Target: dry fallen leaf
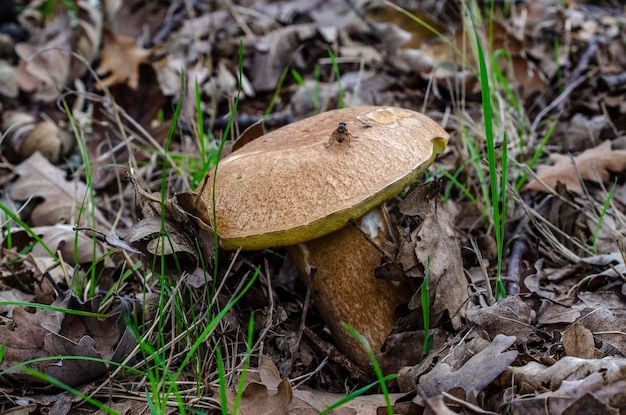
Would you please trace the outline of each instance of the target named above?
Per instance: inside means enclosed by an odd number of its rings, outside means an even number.
[[[417,277],[423,276],[424,271],[428,268],[429,276],[430,308],[431,324],[436,325],[446,311],[454,327],[458,328],[461,324],[461,318],[464,314],[464,306],[468,297],[467,287],[468,283],[464,274],[459,243],[452,227],[449,212],[441,205],[432,184],[425,184],[410,192],[401,203],[399,207],[401,213],[408,216],[415,229],[400,229],[401,239],[397,260],[408,276]],[[421,291],[414,295],[409,304],[411,310],[419,308],[421,303]]]
[[[583,180],[608,182],[612,173],[619,173],[626,170],[626,150],[611,150],[611,141],[607,140],[598,146],[587,150],[574,157],[555,153],[550,155],[553,165],[539,165],[537,173],[537,180],[531,180],[521,191],[535,190],[554,194],[558,182],[563,183],[569,191],[579,194],[584,194],[579,178],[579,174]]]
[[[595,350],[593,335],[591,331],[581,323],[577,323],[562,333],[562,339],[566,355],[581,358],[592,358],[594,355],[594,348]]]
[[[7,133],[6,141],[3,143],[6,149],[8,156],[16,160],[21,161],[29,157],[37,151],[53,163],[57,163],[61,161],[62,157],[68,154],[74,148],[74,138],[66,131],[62,129],[54,122],[50,120],[38,120],[31,114],[24,112],[14,112],[10,114],[6,114],[2,126],[2,131]]]
[[[290,63],[297,58],[300,46],[306,41],[310,41],[316,35],[317,31],[315,24],[300,24],[298,25],[293,25],[278,29],[258,39],[255,46],[254,63],[252,67],[255,70],[251,73],[253,89],[258,92],[272,91],[276,86],[281,74]]]
[[[494,306],[479,308],[473,308],[466,311],[466,316],[468,320],[481,326],[492,336],[503,334],[510,336],[515,336],[518,344],[527,342],[534,334],[536,330],[532,323],[534,312],[530,306],[519,296],[509,296],[497,302]]]
[[[44,370],[46,374],[70,386],[75,386],[87,383],[105,375],[107,371],[107,366],[102,362],[94,360],[75,360],[70,358],[66,358],[58,361],[51,360]],[[66,338],[55,333],[48,333],[44,338],[45,349],[50,352],[50,356],[78,356],[97,359],[102,359],[103,355],[96,349],[96,345],[93,339],[88,336],[84,336],[76,343]]]
[[[33,205],[29,220],[33,226],[50,225],[59,223],[74,224],[81,226],[97,226],[90,218],[92,211],[98,225],[102,225],[108,229],[112,228],[97,207],[89,207],[85,204],[89,198],[85,197],[88,187],[81,181],[76,180],[70,181],[66,180],[64,171],[54,166],[37,151],[30,157],[15,168],[15,172],[18,178],[7,186],[7,192],[12,199],[19,201],[26,201],[30,199],[29,203]]]
[[[595,339],[606,343],[619,351],[622,355],[626,355],[626,337],[623,333],[623,329],[626,324],[626,302],[621,294],[617,292],[580,292],[579,297],[587,307],[582,314],[584,324],[594,335]]]
[[[139,84],[137,89],[131,89],[127,83],[121,83],[111,86],[108,91],[111,101],[115,106],[100,102],[95,102],[93,108],[93,118],[91,122],[93,133],[88,150],[93,173],[92,182],[94,189],[101,190],[112,184],[115,180],[128,171],[129,156],[141,164],[149,158],[149,153],[141,151],[135,151],[137,143],[143,143],[145,139],[157,147],[165,144],[171,123],[167,119],[159,120],[164,115],[161,111],[169,105],[165,97],[160,91],[153,71],[148,65],[141,65],[140,70]],[[124,119],[133,124],[139,125],[137,133],[122,139],[119,132],[117,123],[112,123],[110,119],[115,119],[119,111],[125,114]]]
[[[58,224],[53,226],[40,226],[32,227],[31,231],[38,235],[46,245],[53,252],[59,252],[64,261],[71,265],[82,264],[92,265],[94,258],[103,258],[105,250],[101,242],[83,233],[76,231],[72,225]],[[21,249],[26,249],[29,245],[34,244],[30,253],[35,257],[49,257],[48,251],[40,244],[35,241],[31,234],[21,229],[15,229],[11,234],[11,241],[13,245]]]
[[[120,83],[127,83],[131,89],[136,89],[139,83],[139,65],[148,62],[148,58],[151,54],[151,50],[142,48],[138,46],[135,38],[116,34],[106,30],[103,36],[103,48],[100,66],[96,69],[99,75],[106,75],[97,86],[102,89]]]
[[[126,398],[122,398],[122,400],[118,402],[107,402],[106,409],[100,409],[91,415],[109,415],[112,410],[121,415],[133,415],[146,414],[150,413],[150,408],[149,404],[142,400],[138,400]],[[161,408],[161,415],[167,415],[179,413],[179,409],[176,407],[169,407]]]
[[[87,69],[85,62],[89,64],[96,58],[100,47],[100,40],[102,24],[102,15],[98,8],[93,6],[88,1],[79,1],[74,4],[75,10],[71,11],[62,3],[56,3],[52,15],[45,20],[45,25],[40,36],[31,36],[30,43],[23,42],[16,45],[15,52],[20,58],[19,66],[15,72],[15,76],[17,83],[22,90],[35,93],[36,100],[51,101],[57,98],[67,82],[81,76]],[[39,8],[35,2],[25,8],[33,13],[38,14],[34,9]],[[77,59],[70,52],[77,54],[82,59]]]
[[[148,263],[154,263],[154,257],[164,257],[168,263],[174,264],[188,274],[185,282],[196,288],[201,286],[211,279],[210,273],[200,264],[210,264],[214,256],[213,241],[213,231],[211,227],[199,219],[197,209],[207,209],[203,201],[191,192],[180,192],[161,203],[161,196],[149,193],[143,190],[132,176],[130,178],[138,195],[139,205],[144,219],[128,228],[123,238],[123,243],[128,244],[131,248],[148,256]]]
[[[18,96],[19,92],[17,81],[15,76],[16,68],[4,60],[0,60],[0,94],[10,98],[15,98]]]
[[[573,357],[563,357],[552,365],[547,365],[534,361],[529,362],[525,365],[520,367],[512,366],[507,369],[502,379],[512,381],[519,384],[524,383],[537,390],[541,390],[544,388],[553,388],[556,390],[564,381],[584,378],[588,374],[596,372],[619,368],[626,369],[626,359],[609,357],[602,359],[584,359]]]
[[[5,345],[4,356],[0,364],[0,370],[5,370],[28,360],[49,355],[44,348],[44,337],[51,332],[59,332],[64,314],[58,311],[43,309],[37,309],[33,312],[28,312],[24,307],[14,308],[11,324],[0,325],[0,337]],[[5,376],[17,379],[36,381],[33,377],[27,374],[19,367],[8,372]],[[30,367],[42,371],[46,363],[39,363]],[[55,304],[62,307],[64,303]],[[70,299],[66,298],[65,305]]]
[[[15,51],[21,59],[15,74],[19,87],[26,92],[34,92],[38,100],[51,101],[57,98],[61,89],[65,84],[68,78],[70,69],[70,55],[67,50],[69,39],[69,28],[65,31],[59,33],[47,43],[38,46],[22,43],[16,45]],[[71,23],[66,22],[68,28]]]
[[[287,414],[292,415],[302,415],[309,414],[314,415],[327,408],[345,397],[345,394],[332,393],[324,391],[305,389],[297,389],[293,392],[294,398],[291,404],[289,405]],[[379,408],[385,408],[385,396],[381,394],[374,394],[372,395],[364,395],[358,396],[330,412],[331,415],[351,415],[355,414],[362,415],[377,415]],[[392,394],[389,396],[392,403],[405,394]]]
[[[474,400],[482,390],[486,388],[492,381],[508,368],[517,357],[518,353],[516,350],[505,351],[515,343],[515,337],[497,335],[488,346],[467,360],[461,368],[455,371],[444,361],[437,364],[431,371],[420,378],[419,383],[427,396],[432,397],[459,387],[464,390],[467,399]]]
[[[287,407],[292,400],[293,392],[288,379],[281,379],[281,378],[275,365],[270,358],[261,355],[258,371],[249,370],[245,381],[245,385],[242,394],[238,414],[243,415],[284,415],[287,411]],[[231,411],[236,398],[238,383],[234,382],[227,392],[229,409]]]
[[[12,321],[8,324],[0,326],[0,338],[4,340],[5,348],[4,358],[0,363],[0,370],[8,369],[30,359],[49,357],[50,359],[31,364],[31,368],[47,374],[68,385],[75,386],[86,383],[104,375],[108,369],[107,365],[99,361],[70,359],[54,359],[55,356],[83,356],[120,362],[131,352],[136,343],[133,333],[126,326],[119,313],[111,315],[103,319],[91,316],[76,314],[67,314],[62,311],[43,309],[37,309],[33,312],[29,312],[23,307],[14,308]],[[86,303],[82,303],[73,295],[66,293],[51,305],[60,308],[88,312],[96,312],[99,299],[95,298]],[[5,376],[9,378],[29,381],[42,382],[19,368],[13,368]]]

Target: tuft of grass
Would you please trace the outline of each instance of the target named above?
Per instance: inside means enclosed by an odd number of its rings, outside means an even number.
[[[497,249],[496,294],[496,300],[505,297],[506,293],[501,277],[504,246],[505,242],[506,212],[508,202],[506,194],[507,188],[508,143],[506,132],[503,137],[502,153],[498,160],[495,153],[496,143],[494,135],[494,121],[492,107],[492,91],[490,87],[490,74],[487,69],[486,59],[473,14],[468,12],[468,19],[473,29],[477,59],[479,67],[479,74],[483,111],[484,131],[486,143],[490,187],[491,191],[490,198],[491,211],[496,239]]]
[[[512,135],[521,144],[526,133],[526,119],[522,105],[499,67],[499,61],[510,62],[510,55],[504,50],[493,50],[494,28],[494,4],[490,1],[486,26],[483,21],[481,9],[475,0],[463,2],[463,29],[472,51],[466,53],[443,34],[415,15],[390,2],[385,3],[431,32],[453,51],[461,64],[476,76],[480,84],[482,103],[482,120],[472,120],[468,115],[465,108],[466,104],[462,97],[455,102],[459,128],[463,139],[459,146],[468,152],[465,162],[452,173],[440,170],[443,175],[469,200],[478,207],[486,224],[494,232],[497,245],[496,284],[497,297],[501,298],[506,295],[501,277],[504,249],[506,242],[505,234],[507,210],[512,201],[508,193],[521,187],[525,178],[519,181],[519,185],[509,187],[509,183],[518,173],[511,175],[511,167],[509,151]],[[445,198],[450,199],[452,187],[446,189]],[[461,180],[465,176],[476,178],[466,183]],[[482,150],[481,137],[484,137],[484,153]],[[518,153],[523,154],[525,149],[520,149]],[[461,86],[461,95],[465,89]],[[482,165],[485,160],[487,166]]]
[[[338,93],[338,108],[345,108],[344,93],[341,82],[341,76],[337,60],[333,52],[329,48],[328,53],[331,60],[334,73],[337,79]]]
[[[284,82],[289,72],[289,66],[286,66],[281,73],[272,97],[271,101],[263,115],[263,120],[265,120],[273,111],[277,101],[280,97],[280,93],[282,89]]]
[[[434,336],[430,331],[430,313],[429,280],[430,261],[431,259],[429,255],[427,262],[427,266],[425,271],[421,289],[421,298],[425,337],[420,359],[422,361],[431,349],[433,344]]]
[[[592,238],[592,249],[594,254],[598,254],[597,244],[598,240],[598,236],[608,210],[611,204],[617,184],[618,184],[617,177],[613,183],[608,193],[599,216],[596,227],[595,227]]]
[[[202,96],[199,84],[198,85],[197,78],[194,82],[194,96],[196,113],[194,129],[194,134],[196,138],[196,144],[199,150],[199,159],[197,163],[193,163],[193,157],[187,170],[191,176],[191,184],[192,188],[196,188],[202,181],[207,172],[219,161],[219,155],[214,144],[216,139],[204,129],[204,118],[202,108]]]
[[[220,345],[217,345],[215,350],[218,378],[219,390],[219,394],[221,406],[221,413],[224,415],[228,415],[228,402],[227,389],[228,383],[225,372],[224,365],[223,357]]]
[[[295,79],[299,86],[306,90],[314,106],[315,113],[318,113],[321,109],[320,86],[320,67],[318,63],[314,67],[314,86],[313,91],[309,90],[306,83],[304,79],[298,71],[294,69],[291,69],[291,76]]]

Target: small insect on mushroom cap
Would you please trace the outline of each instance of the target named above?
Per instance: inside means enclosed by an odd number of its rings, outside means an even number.
[[[350,147],[350,140],[354,137],[359,137],[353,135],[348,131],[346,122],[339,122],[337,127],[332,133],[326,146],[329,147],[337,143],[341,144],[345,144]]]

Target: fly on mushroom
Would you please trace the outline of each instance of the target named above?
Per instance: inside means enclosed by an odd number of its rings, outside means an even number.
[[[330,137],[330,138],[326,147],[330,147],[336,143],[343,144],[350,146],[350,140],[354,137],[358,137],[352,135],[348,130],[345,122],[339,122],[338,126],[333,132]]]

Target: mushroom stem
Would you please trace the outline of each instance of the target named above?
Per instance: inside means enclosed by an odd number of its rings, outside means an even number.
[[[349,225],[328,235],[303,243],[288,248],[305,283],[312,283],[312,297],[324,320],[328,326],[339,348],[354,362],[364,367],[369,364],[369,357],[366,350],[361,343],[342,327],[341,322],[349,324],[367,340],[374,353],[378,353],[396,323],[396,308],[410,299],[410,291],[401,289],[396,282],[377,279],[374,274],[375,269],[380,265],[382,257],[380,251],[367,240],[355,226]],[[390,219],[384,206],[380,206],[356,221],[357,226],[375,242],[381,245],[391,234]],[[312,269],[316,269],[312,282],[308,280]]]

